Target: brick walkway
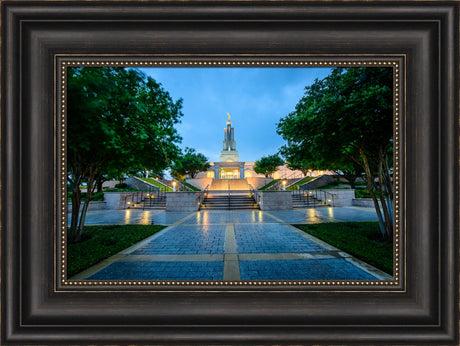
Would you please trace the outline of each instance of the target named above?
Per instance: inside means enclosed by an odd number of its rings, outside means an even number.
[[[303,280],[373,280],[392,279],[390,276],[317,239],[301,231],[287,223],[310,223],[340,221],[364,221],[377,219],[372,210],[353,208],[321,208],[278,212],[248,211],[207,211],[192,213],[169,213],[161,211],[101,211],[88,214],[88,223],[104,223],[116,219],[116,223],[167,224],[169,227],[72,278],[73,279],[108,280]]]

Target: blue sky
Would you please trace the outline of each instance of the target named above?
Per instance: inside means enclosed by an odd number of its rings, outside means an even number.
[[[183,99],[183,116],[181,122],[177,127],[179,133],[183,138],[181,148],[191,147],[207,156],[210,161],[219,161],[227,116],[227,112],[231,114],[231,120],[235,129],[235,139],[240,161],[256,161],[262,157],[276,153],[285,142],[276,132],[276,125],[280,119],[293,111],[299,99],[303,96],[305,86],[312,84],[316,77],[320,79],[328,75],[332,69],[326,68],[245,68],[241,67],[231,68],[176,68],[162,67],[160,68],[141,68],[143,72],[158,81],[170,94],[174,100]]]

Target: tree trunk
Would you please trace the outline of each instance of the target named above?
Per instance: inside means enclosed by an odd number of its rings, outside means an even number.
[[[96,177],[98,176],[98,172],[102,165],[105,160],[101,160],[101,161],[87,165],[85,169],[81,171],[75,170],[78,174],[78,178],[75,179],[74,185],[78,190],[77,194],[74,193],[76,200],[78,200],[78,208],[73,205],[72,207],[71,236],[73,242],[80,242],[82,234],[86,216],[86,213],[94,191],[95,187]],[[79,184],[84,178],[89,173],[89,179],[87,187],[87,193],[85,201],[80,215],[81,196],[79,188]]]
[[[72,243],[77,242],[77,231],[78,221],[81,203],[81,191],[79,187],[79,183],[75,183],[73,187],[73,192],[71,196],[72,206],[71,222],[69,236],[69,241]]]
[[[103,187],[104,179],[101,174],[100,178],[97,179],[96,184],[97,189],[97,193],[101,193],[103,191]]]
[[[77,230],[76,239],[77,242],[81,240],[82,235],[86,217],[88,207],[91,200],[92,196],[95,187],[95,178],[96,174],[95,172],[91,172],[87,187],[87,193],[85,201],[83,205]],[[94,169],[97,170],[97,167]]]
[[[361,148],[359,148],[360,154],[363,161],[366,180],[367,184],[367,188],[370,194],[374,204],[376,211],[378,219],[380,230],[382,234],[383,238],[385,238],[387,234],[384,219],[383,219],[379,204],[374,192],[374,183],[373,181],[374,177],[372,176],[368,160],[364,152]]]
[[[381,151],[379,166],[379,197],[381,202],[386,225],[387,236],[391,239],[393,235],[393,221],[391,216],[390,215],[385,198],[385,194],[384,187],[385,185],[383,173],[385,156],[382,150]]]
[[[355,182],[358,176],[357,174],[348,173],[344,173],[343,176],[349,183],[351,188],[354,189],[355,187]]]

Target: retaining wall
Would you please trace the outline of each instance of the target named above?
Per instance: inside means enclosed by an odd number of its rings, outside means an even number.
[[[252,185],[254,189],[258,190],[257,189],[266,185],[273,180],[272,178],[258,177],[248,177],[246,178],[248,182],[248,183]]]
[[[166,192],[166,211],[183,212],[189,212],[198,211],[200,203],[199,204],[199,199],[201,192],[191,191],[179,191],[175,192]]]
[[[129,192],[104,192],[104,201],[106,204],[106,209],[126,209],[129,205],[140,202],[143,196],[143,193]]]
[[[213,178],[211,178],[205,177],[207,178],[202,178],[186,179],[186,182],[202,190],[212,183]]]
[[[322,175],[300,186],[300,189],[304,189],[308,190],[313,189],[317,189],[328,185],[334,182],[335,180],[333,176],[327,175]]]
[[[292,200],[291,191],[257,191],[259,198],[259,205],[261,210],[273,211],[278,210],[289,210],[293,209],[292,204]]]
[[[373,208],[375,207],[373,202],[372,199],[373,198],[356,198],[352,200],[352,204],[353,206],[362,207]],[[379,200],[379,205],[381,208],[381,204]]]
[[[160,188],[154,185],[144,181],[136,177],[128,177],[125,182],[129,188],[131,188],[143,191],[160,190]]]
[[[106,202],[104,201],[93,201],[89,203],[88,207],[88,211],[95,210],[106,209]],[[68,203],[67,206],[67,211],[69,214],[72,210],[72,203]],[[81,203],[80,210],[81,211],[83,207],[83,203]]]
[[[355,194],[354,189],[329,189],[323,190],[313,191],[313,195],[319,200],[325,202],[331,206],[336,207],[353,206],[353,199],[355,199]]]

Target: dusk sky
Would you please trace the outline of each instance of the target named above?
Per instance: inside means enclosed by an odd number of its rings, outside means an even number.
[[[280,119],[293,111],[299,99],[303,96],[305,86],[312,84],[316,78],[320,79],[328,75],[332,69],[326,68],[210,68],[176,68],[162,67],[160,68],[141,68],[143,72],[159,82],[175,101],[179,98],[183,99],[183,117],[177,127],[179,133],[183,138],[181,148],[191,147],[204,154],[211,161],[219,161],[227,116],[229,112],[235,131],[235,139],[240,161],[256,161],[262,157],[276,153],[285,142],[276,132],[276,125]]]

